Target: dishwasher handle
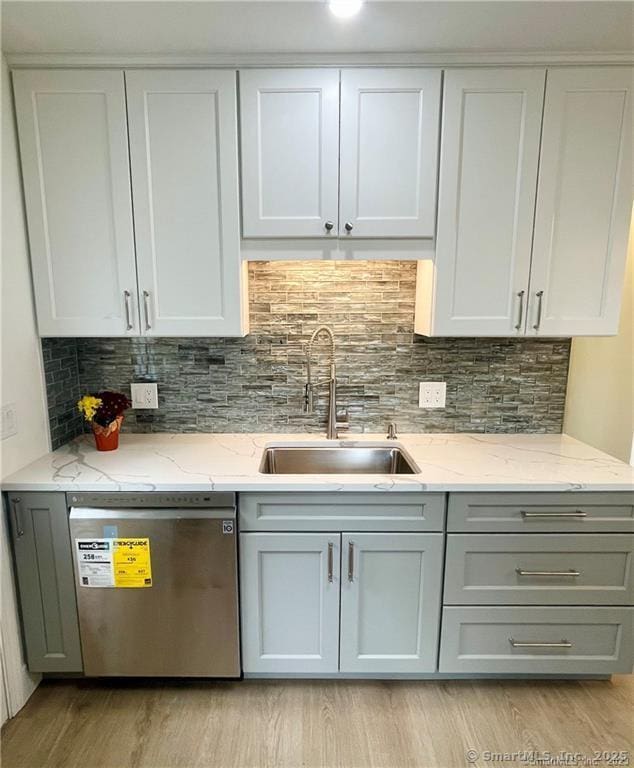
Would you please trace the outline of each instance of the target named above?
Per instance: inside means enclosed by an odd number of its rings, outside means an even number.
[[[205,519],[236,520],[236,507],[192,508],[159,508],[155,509],[139,508],[98,508],[72,507],[70,511],[70,520],[164,520],[181,519],[185,520],[198,519]]]

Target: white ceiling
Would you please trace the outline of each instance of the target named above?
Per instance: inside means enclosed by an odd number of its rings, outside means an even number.
[[[29,1],[2,1],[2,47],[5,52],[134,54],[149,53],[251,53],[278,52],[337,53],[478,51],[497,52],[519,51],[602,52],[630,51],[633,47],[633,4],[629,2],[585,2],[545,0],[541,2],[408,2],[368,0],[358,16],[344,21],[334,18],[324,2],[296,0],[285,2],[262,0],[258,2],[181,2],[148,0],[103,2],[95,0],[33,2]]]

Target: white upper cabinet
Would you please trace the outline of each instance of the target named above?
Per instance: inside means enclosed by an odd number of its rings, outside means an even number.
[[[524,334],[544,89],[545,69],[466,69],[448,71],[445,76],[443,110],[437,236],[435,265],[422,262],[419,271],[419,303],[417,307],[416,331],[427,335],[450,336],[506,336]]]
[[[142,329],[146,336],[237,336],[246,333],[242,296],[244,286],[239,244],[239,222],[236,72],[219,70],[138,70],[125,72],[126,82],[135,230]]]
[[[435,226],[441,71],[432,69],[364,69],[341,70],[340,231],[341,236],[433,238]]]
[[[34,70],[15,72],[13,76],[33,276],[39,331],[42,336],[105,336],[138,335],[139,331],[126,121],[124,72],[104,71]]]
[[[368,68],[345,70],[340,71],[336,69],[245,70],[240,72],[242,173],[242,230],[244,238],[322,237],[369,238],[433,238],[435,222],[441,70]]]
[[[336,236],[338,227],[339,72],[335,69],[269,69],[240,71],[243,236],[248,237],[297,237]]]
[[[531,300],[528,333],[542,335],[604,335],[617,333],[632,200],[632,134],[631,113],[632,68],[569,68],[548,71],[530,287]]]

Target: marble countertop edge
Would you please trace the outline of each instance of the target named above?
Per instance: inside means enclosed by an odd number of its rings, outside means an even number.
[[[40,458],[2,481],[3,491],[267,491],[271,492],[296,491],[349,492],[362,491],[415,492],[489,492],[634,491],[634,468],[567,435],[452,433],[402,434],[396,442],[386,440],[384,435],[351,435],[340,441],[326,441],[323,434],[212,434],[172,433],[124,434],[116,452],[97,452],[90,435],[82,437]],[[400,444],[420,467],[420,475],[267,475],[259,472],[262,450],[269,445],[313,445],[364,444],[377,443],[389,445]]]

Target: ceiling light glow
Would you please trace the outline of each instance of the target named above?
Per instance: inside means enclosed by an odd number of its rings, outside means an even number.
[[[338,18],[348,18],[358,13],[362,5],[362,0],[329,0],[329,7],[331,12]]]

